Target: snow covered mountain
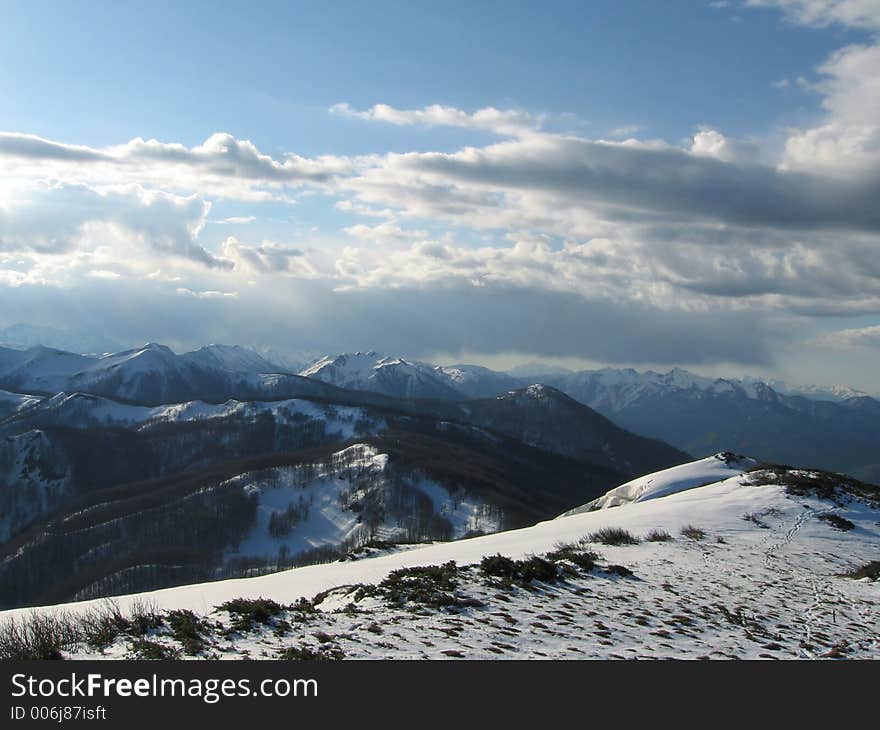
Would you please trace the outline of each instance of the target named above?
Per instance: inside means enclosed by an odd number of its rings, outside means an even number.
[[[6,391],[0,390],[0,419],[34,405],[40,401],[40,398],[18,393],[11,393]]]
[[[440,366],[434,368],[434,372],[441,377],[462,396],[468,398],[487,398],[520,388],[528,384],[521,379],[480,366],[460,364],[462,365]]]
[[[350,353],[321,359],[299,373],[303,376],[318,379],[339,387],[376,392],[399,398],[426,398],[459,400],[466,398],[479,398],[490,397],[525,385],[522,381],[509,375],[474,365],[437,366],[396,357],[389,357],[371,351]]]
[[[277,398],[327,394],[332,390],[329,386],[290,373],[251,350],[235,346],[211,345],[179,355],[161,344],[149,343],[141,347],[100,356],[87,356],[41,347],[22,350],[0,348],[0,388],[17,393],[44,395],[79,391],[149,405],[156,405],[196,399],[222,400],[230,397]]]
[[[152,409],[123,405],[113,410],[108,428],[32,430],[0,442],[0,482],[10,486],[0,490],[4,537],[13,536],[0,546],[0,607],[80,598],[177,584],[324,560],[365,544],[449,539],[531,524],[599,494],[622,479],[618,472],[559,456],[477,428],[445,422],[413,424],[408,417],[381,420],[360,409],[297,401],[266,404],[186,404]],[[23,468],[34,484],[10,477]],[[74,411],[86,403],[80,395],[70,406]]]
[[[284,372],[288,371],[285,366],[276,364],[251,349],[235,345],[211,344],[194,351],[186,353],[181,357],[191,363],[204,368],[237,373],[263,373]]]
[[[350,353],[321,359],[298,374],[344,388],[377,392],[394,397],[407,398],[435,398],[456,399],[462,397],[460,393],[449,385],[445,378],[438,374],[433,366],[422,363],[408,361],[398,357],[388,357],[371,351]]]
[[[40,609],[64,627],[55,651],[71,658],[181,657],[214,658],[580,658],[880,658],[880,616],[877,599],[880,489],[827,472],[757,465],[728,456],[645,477],[641,484],[678,485],[665,495],[639,488],[615,508],[582,511],[522,529],[451,542],[351,555],[345,560],[252,578],[202,583],[118,597],[111,608],[95,600]],[[0,614],[0,631],[22,626],[33,614],[20,610]],[[180,614],[181,610],[196,629],[194,637],[178,631]],[[716,481],[684,487],[699,473]],[[112,625],[116,629],[99,634],[90,627]],[[30,646],[22,642],[15,656],[27,655]]]
[[[711,453],[726,449],[753,454],[765,460],[786,463],[803,463],[847,473],[869,480],[880,479],[880,402],[867,396],[853,397],[836,402],[781,393],[762,381],[751,379],[740,380],[702,377],[680,369],[665,373],[604,369],[548,378],[549,383],[633,432],[662,439],[684,451],[695,454]]]

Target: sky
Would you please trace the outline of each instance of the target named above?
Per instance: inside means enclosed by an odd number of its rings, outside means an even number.
[[[219,341],[311,355],[370,349],[440,362],[467,361],[501,368],[536,359],[576,367],[687,368],[703,373],[880,388],[880,0],[822,0],[450,2],[71,3],[3,0],[0,11],[0,327],[21,322],[102,336],[127,344],[158,340],[180,350]]]

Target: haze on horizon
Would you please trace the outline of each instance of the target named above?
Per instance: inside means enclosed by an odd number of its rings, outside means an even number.
[[[753,374],[796,382],[842,383],[876,393],[880,346],[880,0],[688,0],[669,7],[629,0],[622,2],[481,3],[373,3],[151,4],[75,5],[52,2],[7,2],[0,28],[0,328],[20,322],[87,333],[126,345],[153,340],[182,350],[215,341],[317,354],[370,349],[438,361],[464,360],[501,369],[527,360],[668,369],[676,365],[707,374]]]

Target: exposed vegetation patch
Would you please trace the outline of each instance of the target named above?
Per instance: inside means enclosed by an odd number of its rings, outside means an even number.
[[[817,469],[804,470],[776,464],[760,464],[747,471],[751,474],[754,486],[772,485],[776,484],[784,486],[789,495],[805,497],[814,497],[839,503],[844,497],[855,497],[876,505],[880,503],[880,487],[844,475]]]
[[[481,604],[473,599],[457,594],[459,568],[453,560],[441,565],[412,567],[393,571],[371,592],[368,587],[360,590],[362,595],[379,594],[392,603],[404,604],[410,602],[435,608],[448,607],[462,608]]]
[[[344,659],[344,652],[338,647],[322,646],[318,647],[310,647],[306,646],[296,647],[288,647],[279,651],[275,657],[280,660],[297,661],[332,660],[340,660]]]
[[[72,649],[80,640],[80,633],[75,620],[65,615],[46,615],[35,612],[20,618],[10,618],[0,626],[0,659],[9,660],[51,660],[63,658],[62,651]]]
[[[707,535],[706,531],[701,528],[691,525],[687,525],[680,530],[681,534],[685,537],[692,540],[699,541],[705,539]]]
[[[552,552],[546,554],[545,558],[550,561],[556,562],[562,560],[569,561],[585,571],[590,571],[595,567],[598,556],[597,554],[584,548],[584,542],[564,544],[557,544]]]
[[[872,561],[843,575],[858,580],[861,579],[869,579],[873,581],[880,580],[880,560],[876,561]]]
[[[500,554],[493,556],[485,556],[480,563],[480,572],[489,579],[496,579],[504,588],[516,584],[524,587],[530,585],[534,581],[549,583],[555,583],[558,579],[558,571],[555,563],[540,557],[534,556],[524,560],[513,560]]]
[[[171,637],[180,643],[184,653],[188,655],[196,655],[206,647],[205,636],[211,633],[212,627],[205,619],[196,615],[190,610],[173,610],[168,612],[166,618],[171,633]]]
[[[843,531],[847,531],[852,530],[856,525],[851,521],[838,515],[831,513],[827,513],[825,514],[819,515],[819,519],[830,525],[834,528]]]
[[[673,539],[669,533],[661,529],[653,529],[645,535],[645,540],[649,542],[666,542]]]
[[[181,653],[179,649],[152,640],[140,638],[132,642],[131,647],[131,652],[135,658],[150,660],[159,660],[178,659]]]
[[[638,538],[623,528],[607,527],[599,530],[593,533],[588,537],[590,541],[612,546],[633,545],[640,543]]]
[[[273,618],[281,614],[286,609],[282,605],[271,599],[262,598],[254,599],[236,598],[219,605],[215,610],[229,613],[232,620],[229,628],[229,632],[248,632],[260,625],[267,625],[271,623]]]

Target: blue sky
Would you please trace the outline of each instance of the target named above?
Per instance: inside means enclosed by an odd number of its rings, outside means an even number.
[[[679,0],[671,4],[651,2],[450,2],[439,13],[436,2],[220,3],[153,3],[146,13],[142,3],[7,2],[0,37],[3,118],[10,127],[98,146],[147,135],[196,145],[218,129],[251,139],[268,152],[285,152],[294,145],[301,154],[356,154],[389,149],[436,148],[438,135],[327,122],[326,108],[342,100],[360,108],[380,102],[404,109],[440,103],[462,108],[522,108],[560,116],[555,125],[598,134],[637,123],[647,135],[673,140],[692,135],[696,123],[721,125],[734,136],[768,135],[781,123],[796,123],[815,113],[820,99],[795,90],[782,94],[771,82],[808,74],[836,48],[866,37],[865,32],[843,27],[817,29],[781,22],[779,11],[716,8],[700,0]],[[452,135],[446,145],[462,139]]]
[[[373,347],[416,356],[504,365],[538,357],[585,365],[686,366],[707,372],[753,372],[797,380],[843,381],[875,390],[880,340],[880,270],[877,266],[880,90],[880,4],[875,0],[679,0],[675,2],[518,2],[126,3],[5,2],[0,31],[0,325],[16,322],[104,329],[109,337],[161,340],[183,348],[217,340],[312,352]]]

